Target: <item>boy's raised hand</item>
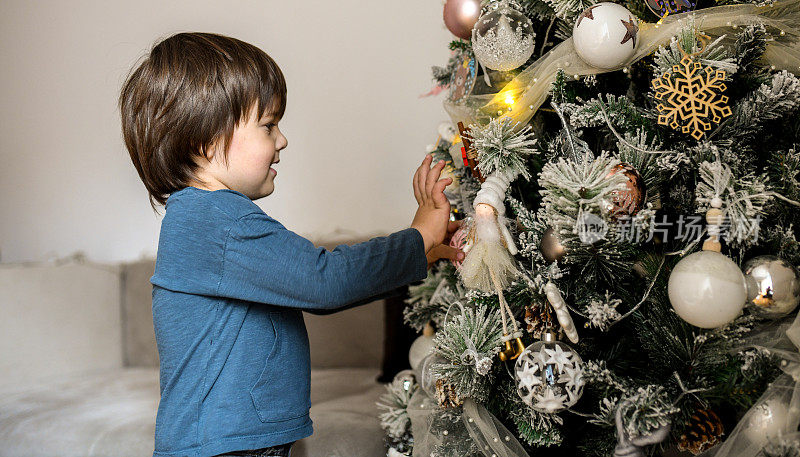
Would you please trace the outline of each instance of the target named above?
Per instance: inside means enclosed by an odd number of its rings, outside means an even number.
[[[453,235],[461,226],[462,221],[450,221],[448,224],[447,234],[442,244],[435,245],[426,255],[429,269],[432,265],[432,264],[441,259],[446,259],[459,262],[463,261],[465,257],[465,253],[461,250],[455,247],[450,246],[449,244]]]
[[[419,205],[411,226],[419,231],[424,241],[426,256],[433,247],[442,243],[448,233],[450,209],[450,204],[443,192],[446,186],[452,183],[452,178],[439,179],[441,172],[445,165],[445,161],[440,161],[431,168],[432,157],[429,153],[415,173],[413,180],[413,188],[415,197]]]

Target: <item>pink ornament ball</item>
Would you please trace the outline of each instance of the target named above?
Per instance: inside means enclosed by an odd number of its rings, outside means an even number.
[[[466,243],[468,235],[468,227],[460,227],[452,236],[449,245],[457,249],[462,249]],[[458,269],[462,266],[463,261],[451,260],[454,266]]]
[[[481,4],[480,0],[447,0],[444,6],[443,15],[444,22],[449,31],[459,38],[466,40],[470,40],[472,35],[472,30],[480,15],[481,9]]]

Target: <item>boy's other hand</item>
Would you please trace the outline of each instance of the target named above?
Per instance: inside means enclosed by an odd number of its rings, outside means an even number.
[[[441,259],[446,259],[460,262],[464,260],[466,254],[461,250],[451,246],[449,244],[453,234],[460,228],[462,221],[450,221],[447,230],[447,234],[442,244],[435,245],[426,255],[429,269],[433,263]]]
[[[423,237],[426,255],[430,252],[433,247],[442,243],[447,235],[450,215],[450,204],[443,192],[446,186],[452,183],[452,178],[439,179],[441,172],[445,165],[445,161],[440,161],[431,168],[432,157],[429,153],[425,158],[415,174],[412,182],[415,198],[419,205],[412,223],[411,227],[417,229]]]

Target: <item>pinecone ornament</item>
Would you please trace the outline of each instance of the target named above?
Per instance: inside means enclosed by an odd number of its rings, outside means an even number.
[[[682,435],[677,448],[682,451],[689,451],[695,456],[707,450],[721,442],[721,438],[724,433],[724,429],[721,421],[717,414],[710,409],[702,409],[695,412],[692,416],[685,434]]]
[[[525,307],[525,314],[524,321],[526,324],[526,330],[537,340],[541,339],[544,331],[549,329],[556,332],[559,340],[563,339],[564,334],[563,330],[560,326],[556,327],[553,321],[552,311],[549,305],[535,303]]]
[[[435,387],[437,403],[441,408],[451,408],[460,406],[463,402],[457,395],[454,387],[443,379],[437,379]]]

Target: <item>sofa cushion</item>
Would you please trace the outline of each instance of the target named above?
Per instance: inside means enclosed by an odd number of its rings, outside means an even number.
[[[151,368],[118,369],[91,374],[63,378],[50,382],[20,386],[0,392],[0,457],[75,456],[152,456],[155,419],[159,395],[158,372]]]
[[[0,389],[0,457],[78,456],[129,457],[151,457],[153,452],[155,420],[159,396],[158,370],[153,368],[125,368],[59,379],[50,382]],[[385,455],[376,402],[385,389],[375,380],[380,371],[372,368],[313,369],[311,375],[313,435],[296,443],[292,453],[292,457],[381,457]]]
[[[99,370],[117,369],[123,366],[121,346],[120,287],[118,267],[88,263],[53,264],[45,263],[0,265],[0,307],[3,311],[0,328],[0,388],[21,385]]]

